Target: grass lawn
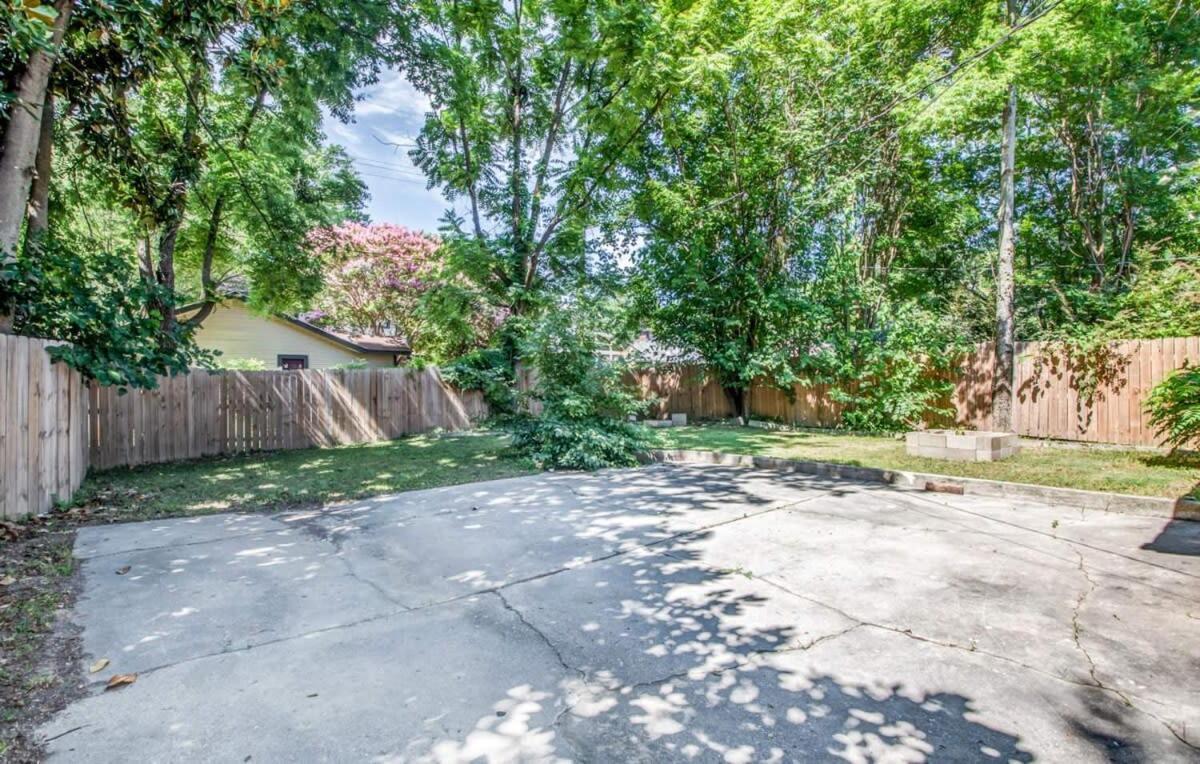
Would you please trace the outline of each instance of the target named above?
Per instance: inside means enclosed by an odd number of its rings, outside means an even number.
[[[651,436],[664,448],[711,450],[740,454],[774,456],[854,465],[1121,493],[1178,498],[1192,494],[1200,497],[1200,455],[1169,457],[1157,453],[1089,448],[1050,447],[1025,449],[1014,459],[989,463],[957,462],[907,456],[903,440],[886,437],[855,436],[822,432],[776,431],[720,425],[656,429]]]
[[[383,494],[522,475],[536,471],[530,462],[509,452],[506,437],[488,433],[456,435],[432,435],[332,448],[272,452],[105,471],[87,478],[74,503],[96,513],[95,520],[133,520],[234,511],[273,510],[347,500]]]

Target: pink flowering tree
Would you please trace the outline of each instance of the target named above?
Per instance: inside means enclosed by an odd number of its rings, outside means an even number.
[[[431,280],[438,269],[440,241],[435,237],[397,225],[348,222],[331,227],[313,230],[307,235],[309,249],[324,262],[325,285],[315,302],[314,310],[302,316],[307,320],[342,331],[358,334],[406,336],[411,341],[419,329],[418,303],[432,285]]]

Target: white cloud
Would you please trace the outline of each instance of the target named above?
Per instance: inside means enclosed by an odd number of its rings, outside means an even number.
[[[365,117],[386,115],[410,119],[419,119],[430,109],[430,103],[427,97],[415,89],[402,74],[393,70],[385,70],[377,83],[364,89],[360,94],[361,99],[355,109],[356,116]]]
[[[339,144],[352,152],[358,149],[362,143],[361,131],[352,124],[346,124],[326,113],[323,120],[322,126],[327,138],[327,143]]]

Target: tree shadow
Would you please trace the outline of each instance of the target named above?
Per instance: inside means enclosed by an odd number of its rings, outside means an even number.
[[[715,569],[703,563],[699,545],[713,538],[713,530],[701,530],[676,539],[497,591],[497,596],[519,625],[551,651],[568,676],[555,685],[515,684],[461,736],[436,736],[411,746],[400,760],[448,761],[516,759],[602,761],[846,761],[989,760],[1026,762],[1035,760],[1017,736],[972,719],[981,712],[966,695],[880,680],[866,684],[815,668],[808,651],[857,631],[862,625],[826,607],[804,602],[756,579],[753,571]],[[730,469],[704,468],[693,479],[719,494],[712,507],[728,500]],[[655,513],[678,511],[672,499],[648,490],[638,501],[625,503],[625,511],[654,508]],[[743,495],[738,499],[765,506],[763,498]]]
[[[925,666],[927,643],[872,629],[864,621],[763,580],[754,570],[723,569],[706,562],[723,525],[760,513],[781,512],[810,495],[837,495],[845,506],[890,489],[865,483],[727,467],[659,467],[592,474],[554,474],[360,501],[316,511],[239,518],[239,528],[216,527],[222,518],[164,522],[153,546],[130,543],[119,559],[133,569],[114,575],[112,557],[99,561],[113,596],[92,596],[88,613],[111,624],[111,635],[89,630],[92,654],[114,656],[114,668],[127,671],[122,645],[164,646],[162,655],[143,656],[147,667],[319,632],[326,634],[338,674],[328,691],[354,694],[369,674],[405,705],[353,700],[370,746],[403,761],[549,760],[610,761],[1034,761],[1030,745],[1016,730],[993,727],[986,720],[1011,717],[996,705],[1017,697],[1025,675],[998,679],[963,652],[943,654],[953,680]],[[1066,734],[1072,723],[1086,740],[1138,754],[1134,733],[1112,735],[1109,717],[1082,711],[1077,719],[1048,706],[1026,711]],[[229,717],[253,720],[253,697],[240,694],[261,680],[250,659],[231,685]],[[299,726],[275,754],[327,746],[331,729]],[[768,514],[734,544],[762,544],[745,558],[751,566],[772,553],[761,543],[780,514]],[[436,616],[435,627],[469,635],[454,643],[444,630],[406,644],[394,638]],[[336,624],[369,622],[387,633],[358,643]],[[289,687],[322,668],[298,664],[274,678]],[[485,644],[504,646],[483,658],[462,644],[486,637]],[[414,678],[423,671],[436,671],[438,693]],[[896,589],[879,596],[916,596]],[[1056,638],[1070,640],[1069,623]],[[189,700],[186,687],[169,690]],[[473,674],[449,669],[473,665]]]
[[[1172,519],[1167,522],[1152,541],[1142,545],[1141,549],[1167,554],[1189,556],[1200,556],[1200,523],[1195,519]],[[1182,514],[1184,499],[1179,499],[1177,503],[1177,515]],[[1186,510],[1190,513],[1195,513],[1195,509],[1190,507]],[[1196,490],[1200,490],[1199,483]],[[1194,508],[1194,502],[1187,502],[1192,504]]]

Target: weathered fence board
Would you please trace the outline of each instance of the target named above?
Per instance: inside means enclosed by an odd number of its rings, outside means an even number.
[[[1014,385],[1014,427],[1021,436],[1075,441],[1147,446],[1159,443],[1143,407],[1151,389],[1184,363],[1200,364],[1200,337],[1125,341],[1112,344],[1115,374],[1104,378],[1089,397],[1081,375],[1067,360],[1057,356],[1052,345],[1036,342],[1018,343]],[[727,418],[735,415],[728,397],[710,376],[694,366],[668,371],[645,371],[634,374],[633,383],[645,396],[657,399],[649,414],[660,417],[672,412],[688,414],[693,419]],[[953,409],[954,425],[980,430],[992,429],[991,406],[994,363],[992,344],[983,342],[963,358],[953,377],[954,391],[943,406]],[[794,388],[792,397],[770,384],[757,384],[750,390],[750,408],[753,416],[779,420],[800,426],[829,427],[837,425],[841,412],[827,385]],[[950,422],[929,421],[930,425]]]
[[[68,500],[81,483],[87,471],[86,392],[81,376],[64,365],[53,363],[46,349],[58,343],[41,339],[0,334],[0,518],[13,518],[49,510],[56,501]]]
[[[218,372],[195,371],[186,375],[160,378],[158,388],[118,393],[117,389],[93,386],[90,390],[90,466],[103,469],[257,450],[291,449],[375,441],[436,429],[463,430],[488,413],[479,391],[457,391],[442,381],[436,369],[365,369],[357,370]]]

